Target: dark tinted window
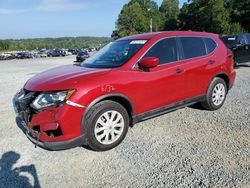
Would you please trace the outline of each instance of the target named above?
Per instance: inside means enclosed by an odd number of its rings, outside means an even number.
[[[81,56],[89,54],[85,51],[83,51],[79,52],[80,57]]]
[[[183,47],[184,55],[185,59],[193,58],[206,55],[206,51],[205,44],[202,38],[200,37],[180,37],[181,42]]]
[[[221,40],[225,43],[228,48],[232,48],[236,46],[237,42],[237,37],[235,36],[224,36],[220,38],[222,39]]]
[[[217,46],[216,42],[212,39],[210,38],[204,38],[205,42],[206,42],[207,50],[208,54],[209,54],[214,51]]]
[[[246,34],[245,36],[247,40],[247,44],[250,44],[250,34]]]
[[[239,35],[237,41],[238,45],[239,44],[245,45],[246,43],[245,39],[243,35]]]
[[[155,44],[146,54],[144,57],[158,57],[160,61],[159,64],[165,64],[176,61],[178,60],[177,55],[177,48],[176,39],[174,38],[166,38],[168,39],[164,39]]]

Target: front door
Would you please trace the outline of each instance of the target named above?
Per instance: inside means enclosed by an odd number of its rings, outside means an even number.
[[[143,70],[139,68],[134,70],[131,75],[134,77],[137,83],[137,88],[135,88],[134,93],[136,97],[137,104],[141,107],[139,113],[145,112],[165,106],[176,103],[185,99],[186,94],[185,93],[186,89],[185,76],[185,72],[181,65],[178,63],[179,55],[175,36],[172,38],[167,38],[159,41],[142,57],[155,57],[159,58],[159,64],[158,66],[147,71]]]

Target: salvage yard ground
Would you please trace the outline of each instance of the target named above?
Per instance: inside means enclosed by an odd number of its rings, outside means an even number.
[[[131,128],[122,144],[110,151],[104,152],[96,152],[80,147],[64,151],[50,152],[34,146],[17,127],[11,101],[13,96],[24,84],[29,78],[40,72],[53,67],[73,63],[75,56],[68,57],[24,60],[15,60],[0,62],[0,165],[0,187],[27,187],[31,185],[37,187],[142,187],[242,187],[250,187],[250,66],[243,66],[236,70],[237,74],[236,84],[230,92],[225,104],[220,110],[213,112],[202,110],[192,107],[185,108],[138,124]]]

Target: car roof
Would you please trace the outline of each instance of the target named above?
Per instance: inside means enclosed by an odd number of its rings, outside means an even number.
[[[148,33],[133,35],[125,37],[124,37],[118,40],[149,40],[155,37],[159,37],[176,36],[201,36],[214,37],[219,35],[211,33],[203,32],[185,31],[165,31],[163,32],[156,32]]]

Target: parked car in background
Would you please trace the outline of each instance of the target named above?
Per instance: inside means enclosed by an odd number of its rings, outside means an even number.
[[[96,51],[96,49],[92,47],[92,48],[87,49],[89,50],[87,51],[92,52]]]
[[[72,54],[69,50],[65,49],[64,48],[63,52],[65,55],[66,56],[72,55]]]
[[[2,53],[4,54],[0,54],[0,60],[8,60],[15,59],[16,58],[15,54],[11,53]]]
[[[238,34],[240,35],[236,35],[222,36],[221,38],[225,44],[226,44],[228,48],[232,50],[234,54],[235,66],[238,66],[239,64],[246,63],[250,62],[250,34]]]
[[[31,54],[33,53],[27,52],[20,52],[16,54],[16,57],[19,59],[29,59],[35,57]]]
[[[52,69],[39,74],[28,80],[24,86],[14,97],[13,102],[15,110],[22,120],[23,124],[27,131],[26,135],[35,145],[51,150],[60,150],[88,144],[93,150],[102,151],[112,149],[122,142],[126,135],[129,126],[141,121],[154,117],[200,102],[206,110],[216,110],[222,107],[226,99],[227,94],[234,84],[236,73],[233,67],[232,53],[223,43],[216,34],[188,31],[190,32],[163,32],[138,35],[122,38],[109,44],[78,66],[68,65]]]
[[[56,57],[65,56],[65,54],[63,50],[59,49],[54,49],[48,52],[48,54],[49,57]]]
[[[82,62],[86,60],[86,59],[90,57],[90,55],[88,51],[81,51],[77,54],[76,58],[76,62]]]
[[[48,55],[48,53],[49,51],[45,49],[41,50],[38,52],[38,53],[40,57],[47,57]]]
[[[71,48],[67,50],[73,54],[71,55],[77,55],[77,53],[81,50],[77,49],[73,49]]]

